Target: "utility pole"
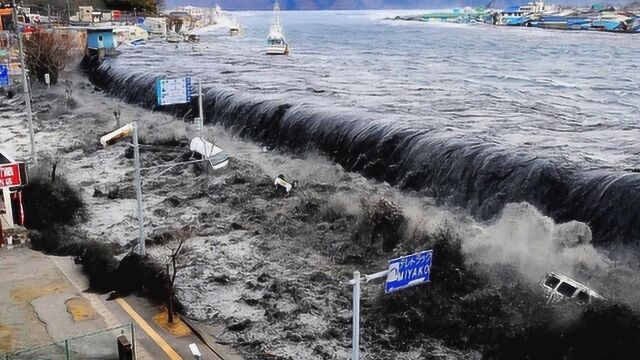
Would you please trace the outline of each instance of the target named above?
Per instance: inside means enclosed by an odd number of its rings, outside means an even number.
[[[128,145],[133,147],[134,157],[134,185],[136,193],[138,222],[139,224],[138,248],[138,252],[141,256],[145,256],[146,252],[145,245],[144,227],[143,208],[143,201],[142,196],[140,160],[138,134],[138,125],[136,121],[131,122],[131,123],[119,128],[115,131],[101,137],[100,142],[104,147],[114,144],[115,142],[124,137],[132,137],[132,144],[128,143]],[[119,112],[115,111],[114,114],[118,120],[119,118]]]
[[[23,90],[26,106],[31,147],[31,160],[34,165],[37,165],[37,159],[35,151],[35,146],[31,102],[31,95],[29,89],[27,73],[25,64],[22,34],[18,26],[17,11],[17,7],[14,0],[12,0],[13,14],[14,25],[18,37],[19,45],[19,51],[22,74]]]
[[[135,172],[134,179],[136,192],[137,202],[137,207],[139,226],[139,247],[140,255],[145,257],[146,250],[145,246],[144,229],[143,207],[142,194],[141,184],[140,165],[139,153],[138,132],[138,126],[136,121],[132,122],[133,130],[133,140],[134,160]]]

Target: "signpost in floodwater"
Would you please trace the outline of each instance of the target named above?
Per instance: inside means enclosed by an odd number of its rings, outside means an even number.
[[[385,293],[393,292],[425,283],[430,282],[430,273],[433,256],[433,250],[429,250],[390,260],[388,269],[383,271],[362,277],[359,271],[354,271],[354,277],[349,283],[353,285],[352,336],[352,360],[359,360],[359,327],[360,313],[359,309],[360,299],[360,285],[362,280],[366,283],[372,280],[386,276],[385,287]]]
[[[430,273],[433,251],[429,250],[407,256],[389,260],[389,267],[387,277],[385,284],[385,294],[424,283],[430,281]]]
[[[164,79],[156,79],[156,86],[157,104],[160,106],[179,104],[190,103],[192,99],[192,81],[190,77],[184,77],[186,78]],[[202,81],[198,80],[198,101],[199,115],[197,122],[199,128],[200,138],[204,138],[203,98],[201,82]]]
[[[156,80],[156,85],[157,103],[159,106],[188,103],[191,102],[191,97],[192,93],[191,86],[191,77],[184,77],[186,78],[164,79],[160,79]]]

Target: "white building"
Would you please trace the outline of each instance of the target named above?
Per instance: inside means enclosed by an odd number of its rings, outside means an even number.
[[[197,19],[198,20],[203,19],[205,14],[205,10],[201,8],[192,6],[186,6],[178,8],[174,11],[179,12],[185,12],[190,15],[193,19]]]

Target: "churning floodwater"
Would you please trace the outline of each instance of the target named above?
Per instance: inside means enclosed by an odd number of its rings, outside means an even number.
[[[383,20],[401,13],[344,11],[340,12],[282,12],[282,19],[292,54],[284,57],[262,55],[271,16],[270,12],[242,12],[235,14],[245,30],[243,37],[230,37],[224,28],[203,33],[200,44],[152,42],[136,47],[121,47],[119,55],[104,62],[91,79],[130,101],[153,107],[155,100],[154,80],[160,77],[189,76],[201,80],[206,90],[205,105],[207,121],[222,123],[255,140],[290,148],[312,147],[348,168],[406,189],[423,191],[445,203],[463,206],[483,220],[493,217],[508,202],[527,201],[558,221],[578,220],[590,224],[597,242],[640,240],[640,136],[640,64],[637,59],[640,37],[632,35],[498,27],[485,25],[421,23]]]

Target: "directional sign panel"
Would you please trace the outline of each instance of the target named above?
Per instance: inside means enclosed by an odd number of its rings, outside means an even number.
[[[389,260],[389,271],[385,285],[385,294],[430,281],[430,273],[433,253],[432,249],[403,257]]]
[[[10,164],[0,165],[0,188],[5,187],[20,186],[21,184],[20,168],[18,163],[14,163]]]
[[[9,71],[9,67],[5,64],[0,64],[0,86],[9,86],[10,84]]]
[[[158,79],[156,83],[157,101],[158,105],[166,105],[187,103],[191,102],[192,89],[191,84],[191,78],[187,77],[186,78],[166,79]]]

